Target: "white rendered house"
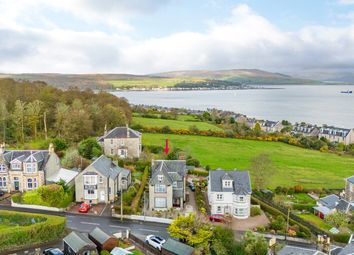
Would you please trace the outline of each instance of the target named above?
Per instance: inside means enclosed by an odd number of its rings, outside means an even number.
[[[251,200],[251,196],[252,192],[250,178],[248,171],[240,171],[234,170],[230,171],[220,170],[213,171],[209,171],[208,184],[208,197],[209,203],[211,210],[211,214],[228,214],[238,219],[245,219],[250,216]]]

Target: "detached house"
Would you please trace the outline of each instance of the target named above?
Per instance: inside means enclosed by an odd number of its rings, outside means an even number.
[[[132,129],[127,126],[123,127],[117,127],[105,133],[102,137],[98,138],[98,141],[103,148],[105,155],[110,156],[117,156],[121,158],[139,158],[141,153],[142,147],[142,134],[139,132]]]
[[[69,182],[74,178],[77,172],[60,168],[60,158],[55,154],[53,145],[51,144],[48,150],[6,150],[4,145],[0,145],[0,190],[8,192],[18,191],[22,192],[32,190],[37,188],[40,186],[51,183],[55,176],[58,180],[63,179]]]
[[[185,194],[185,180],[187,171],[186,162],[185,160],[156,160],[152,161],[151,174],[151,178],[149,182],[149,206],[150,210],[165,210],[169,209],[173,207],[178,207],[183,208],[186,195]]]
[[[112,160],[103,155],[98,158],[79,174],[75,177],[76,202],[83,202],[96,204],[99,203],[108,203],[114,201],[117,195],[118,191],[127,189],[131,182],[131,174],[129,170],[120,167],[113,163]]]
[[[319,138],[323,137],[333,143],[343,143],[346,145],[353,144],[354,142],[354,133],[353,129],[337,128],[338,127],[328,126],[324,125],[324,126],[320,128]]]
[[[235,170],[231,171],[219,170],[209,171],[208,184],[208,199],[212,214],[229,214],[236,218],[241,219],[245,219],[250,216],[251,200],[251,196],[252,192],[250,178],[248,171],[239,171]]]

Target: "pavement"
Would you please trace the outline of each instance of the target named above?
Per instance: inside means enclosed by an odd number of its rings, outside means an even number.
[[[120,219],[104,216],[89,215],[85,214],[69,213],[56,212],[32,210],[32,209],[13,208],[9,206],[0,205],[0,210],[22,211],[25,212],[40,213],[54,215],[65,216],[67,219],[67,227],[69,230],[87,233],[94,229],[96,227],[100,227],[101,229],[109,234],[114,234],[118,232],[122,232],[128,230],[139,238],[144,239],[147,235],[151,234],[158,235],[164,238],[169,238],[169,236],[166,229],[168,225],[159,223],[151,222],[147,222],[127,220],[120,221]],[[63,248],[63,243],[61,239],[61,241],[44,244],[40,246],[26,249],[23,249],[19,251],[8,253],[0,253],[1,255],[6,254],[31,255],[35,255],[35,248],[41,248],[41,253],[46,248],[52,247]]]

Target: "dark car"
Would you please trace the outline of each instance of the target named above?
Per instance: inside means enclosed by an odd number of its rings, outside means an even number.
[[[214,214],[210,216],[209,215],[209,220],[213,222],[224,222],[224,216],[221,214]]]
[[[56,248],[47,248],[49,249],[45,249],[43,252],[44,255],[64,255],[64,254],[60,249]]]
[[[195,186],[193,182],[189,182],[189,184],[188,185],[192,192],[193,191],[194,193],[195,189]]]

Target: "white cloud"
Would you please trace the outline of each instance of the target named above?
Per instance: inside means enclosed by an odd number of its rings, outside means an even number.
[[[49,8],[43,3],[42,7],[34,6],[34,2],[46,0],[28,0],[19,10],[28,20],[24,24],[20,14],[11,11],[13,1],[0,1],[0,7],[10,8],[5,17],[0,16],[0,72],[45,72],[88,73],[96,72],[119,73],[125,72],[134,73],[149,73],[173,70],[190,69],[257,68],[278,71],[290,71],[315,68],[354,68],[354,27],[305,27],[299,31],[293,32],[285,32],[280,30],[268,20],[256,13],[246,5],[238,5],[232,10],[229,18],[221,23],[214,23],[210,25],[206,32],[182,32],[163,37],[137,40],[128,33],[123,33],[124,27],[116,26],[114,17],[124,9],[126,18],[144,11],[151,11],[159,6],[136,6],[137,1],[130,2],[125,5],[117,7],[111,6],[108,0],[104,1],[102,6],[96,6],[94,0],[86,1],[61,0],[54,4],[55,8],[71,13],[79,9],[74,15],[86,22],[100,22],[105,25],[118,27],[115,33],[111,33],[93,30],[81,31],[66,29],[59,26],[54,21],[42,15],[44,26],[26,26],[31,23],[28,9],[35,9],[39,17],[42,8]],[[112,13],[103,17],[101,13]],[[75,4],[68,7],[69,2]]]
[[[345,5],[349,5],[354,4],[354,0],[338,0],[339,3]]]

